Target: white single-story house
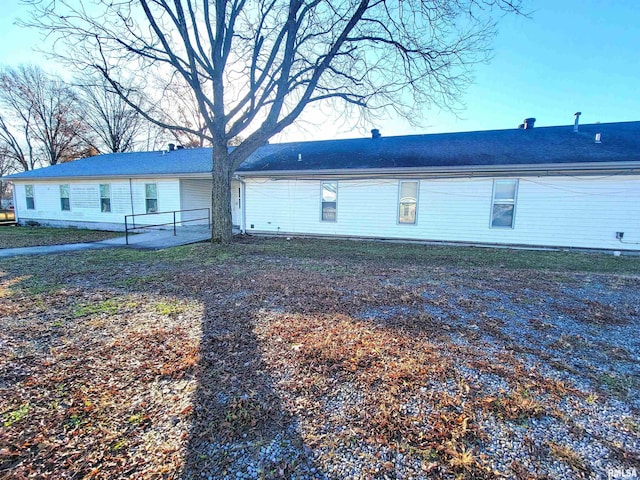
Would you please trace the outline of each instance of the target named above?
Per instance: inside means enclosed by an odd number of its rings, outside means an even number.
[[[369,138],[264,145],[237,170],[232,185],[233,224],[242,232],[261,234],[307,235],[573,248],[583,248],[640,251],[640,121],[534,128],[530,118],[521,129],[384,137],[376,132]],[[201,148],[166,151],[107,154],[5,177],[14,183],[14,204],[18,221],[122,230],[125,215],[155,212],[176,212],[178,222],[202,217],[202,211],[183,211],[208,208],[211,200],[211,149]],[[171,222],[172,213],[160,220],[151,216],[137,219],[138,224]],[[191,223],[207,223],[207,218]]]

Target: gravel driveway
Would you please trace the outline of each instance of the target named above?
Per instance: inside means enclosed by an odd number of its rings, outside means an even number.
[[[399,246],[389,246],[389,259],[358,250],[352,255],[274,255],[253,240],[223,252],[206,245],[156,253],[105,251],[99,257],[84,253],[46,257],[46,275],[37,259],[15,260],[0,276],[0,410],[5,427],[0,438],[0,478],[239,478],[398,479],[456,478],[574,479],[636,478],[640,462],[640,277],[634,275],[571,273],[502,267],[469,267],[390,258]]]

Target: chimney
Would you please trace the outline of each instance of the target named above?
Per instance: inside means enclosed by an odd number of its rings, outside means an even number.
[[[524,119],[524,129],[533,129],[536,119],[534,118],[528,118]]]
[[[168,146],[168,150],[170,151],[174,151],[175,149],[175,144],[171,143],[169,143]]]
[[[372,139],[377,139],[381,137],[381,135],[379,129],[372,129],[371,131]]]
[[[573,131],[577,133],[579,130],[579,118],[581,114],[581,112],[576,112],[574,115],[575,119],[574,122],[574,126]]]

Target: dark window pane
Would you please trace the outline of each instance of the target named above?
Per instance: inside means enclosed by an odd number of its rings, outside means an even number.
[[[70,203],[69,198],[61,198],[61,209],[64,211],[69,211],[70,209]]]
[[[322,221],[336,221],[336,202],[323,202],[322,207]]]
[[[35,208],[34,203],[34,198],[32,197],[27,197],[26,199],[26,203],[27,209],[32,210]]]
[[[146,202],[146,212],[149,213],[156,213],[157,211],[157,199],[147,199]]]
[[[493,208],[492,217],[492,227],[513,227],[513,219],[514,205],[502,204],[494,204]]]
[[[102,198],[101,201],[101,212],[111,212],[110,198]]]

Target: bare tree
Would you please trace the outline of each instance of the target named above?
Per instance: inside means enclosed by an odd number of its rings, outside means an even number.
[[[132,107],[111,87],[110,83],[101,76],[96,78],[88,77],[74,82],[79,91],[79,108],[88,134],[84,138],[85,142],[93,147],[99,152],[124,152],[133,150],[144,131],[144,125],[147,121]],[[127,92],[128,97],[133,98],[134,93]]]
[[[0,145],[0,178],[4,176],[12,173],[15,171],[13,159],[11,152],[9,152],[5,146]],[[0,180],[0,202],[4,199],[8,197],[8,193],[10,192],[10,184],[6,181]]]
[[[17,69],[5,68],[0,73],[0,103],[3,113],[0,123],[0,140],[9,151],[16,162],[25,170],[31,169],[40,164],[54,165],[60,162],[72,160],[78,156],[78,152],[84,149],[80,134],[84,126],[77,115],[77,98],[73,90],[60,79],[49,76],[40,68],[32,66],[21,66]]]
[[[428,105],[454,106],[469,80],[468,67],[487,58],[497,13],[520,12],[519,0],[331,0],[123,0],[118,2],[98,0],[91,7],[77,0],[31,0],[34,15],[28,25],[40,27],[68,47],[55,53],[77,65],[99,71],[123,97],[145,117],[168,129],[202,136],[213,145],[213,241],[231,241],[230,182],[236,168],[271,137],[292,124],[309,104],[331,101],[343,112],[352,109],[366,113],[389,108],[408,118],[417,117]],[[178,125],[141,108],[123,86],[122,75],[135,75],[141,83],[150,77],[164,78],[167,86],[175,75],[190,87],[207,130]],[[230,139],[242,134],[243,140],[234,150],[226,149]]]
[[[11,168],[14,170],[21,170],[25,171],[33,169],[38,163],[38,159],[35,154],[31,136],[31,112],[27,111],[18,117],[19,121],[14,122],[15,126],[10,125],[0,114],[0,149],[2,153],[3,161],[7,168]]]

